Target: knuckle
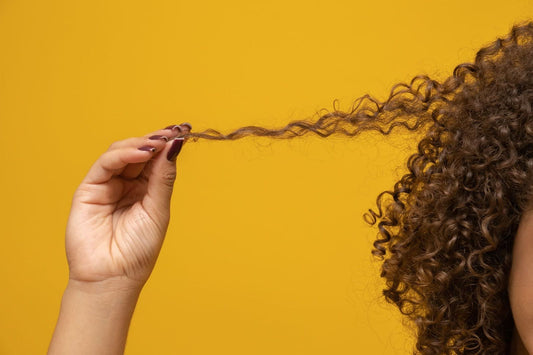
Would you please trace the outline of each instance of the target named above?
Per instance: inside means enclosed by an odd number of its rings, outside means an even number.
[[[176,179],[177,173],[174,171],[170,171],[163,173],[162,178],[163,182],[169,185],[173,185],[173,184]]]
[[[108,150],[113,150],[117,148],[118,147],[118,143],[120,142],[116,141],[112,143],[111,143],[108,148]]]

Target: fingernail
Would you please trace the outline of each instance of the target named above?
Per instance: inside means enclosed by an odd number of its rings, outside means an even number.
[[[162,135],[154,135],[149,137],[150,140],[157,140],[161,139],[167,141],[168,141],[168,138],[166,136]]]
[[[182,147],[184,140],[185,139],[181,137],[179,138],[175,138],[168,152],[167,156],[167,160],[171,161],[175,161],[175,160],[179,153]]]
[[[171,125],[169,126],[164,128],[164,129],[177,130],[181,132],[182,130],[180,126],[178,125]]]
[[[190,123],[186,122],[182,123],[181,122],[180,126],[185,125],[183,126],[188,126],[190,131],[191,129],[192,131],[192,125]]]
[[[155,152],[156,148],[149,146],[145,146],[138,148],[139,150],[144,151],[148,151]]]

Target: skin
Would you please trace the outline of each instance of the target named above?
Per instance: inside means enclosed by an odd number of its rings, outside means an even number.
[[[533,254],[533,206],[521,215],[521,217],[517,233],[515,237],[513,249],[513,258],[508,289],[509,293],[511,307],[516,327],[515,332],[513,337],[514,353],[520,355],[533,354],[533,258],[531,257]]]
[[[167,160],[167,154],[174,138],[190,131],[189,126],[181,125],[181,131],[174,129],[159,130],[142,137],[131,138],[116,142],[95,162],[74,194],[66,232],[66,250],[70,273],[68,283],[63,295],[58,321],[48,351],[48,355],[65,354],[97,354],[108,355],[123,354],[131,319],[139,296],[154,267],[165,237],[170,218],[170,203],[176,175],[176,162]],[[523,214],[515,240],[509,286],[510,302],[516,325],[512,343],[512,354],[517,355],[533,354],[533,257],[533,207]],[[152,135],[163,135],[170,140],[149,140]],[[145,145],[155,147],[155,152],[138,150]]]
[[[158,256],[168,227],[170,215],[170,202],[176,174],[176,162],[167,160],[167,153],[172,143],[163,139],[151,140],[147,137],[155,135],[163,135],[170,139],[190,131],[188,126],[181,124],[181,131],[168,129],[153,132],[143,137],[131,138],[116,142],[96,161],[74,194],[66,232],[66,250],[70,273],[68,283],[63,295],[58,321],[47,354],[123,354],[131,318],[142,288],[148,279]],[[145,145],[155,147],[155,152],[138,150]]]

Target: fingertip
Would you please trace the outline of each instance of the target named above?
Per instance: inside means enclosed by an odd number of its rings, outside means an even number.
[[[156,134],[157,135],[152,135],[147,138],[150,140],[162,140],[166,142],[170,141],[168,137],[164,135],[160,135]]]
[[[185,139],[182,137],[178,137],[173,140],[171,145],[167,153],[167,160],[170,161],[174,162],[176,159],[182,148]]]
[[[156,151],[156,148],[152,146],[141,146],[143,147],[139,147],[138,150],[143,151],[145,151],[152,152],[152,153]]]

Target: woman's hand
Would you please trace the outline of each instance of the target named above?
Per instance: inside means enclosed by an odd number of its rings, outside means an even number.
[[[93,165],[74,195],[66,233],[66,249],[70,272],[69,281],[63,295],[58,321],[48,349],[48,355],[87,354],[116,355],[123,354],[130,322],[140,293],[154,266],[168,226],[170,214],[170,200],[176,175],[175,159],[183,144],[184,138],[176,138],[190,131],[190,123],[177,126],[171,126],[143,137],[131,138],[114,143]]]
[[[181,147],[183,139],[174,139],[190,131],[190,124],[181,124],[151,133],[143,137],[137,137],[115,142],[109,148],[93,165],[85,178],[75,192],[66,231],[66,251],[70,271],[69,282],[84,283],[119,283],[126,286],[141,287],[147,280],[154,266],[164,239],[170,218],[170,201],[176,174],[175,158]]]

